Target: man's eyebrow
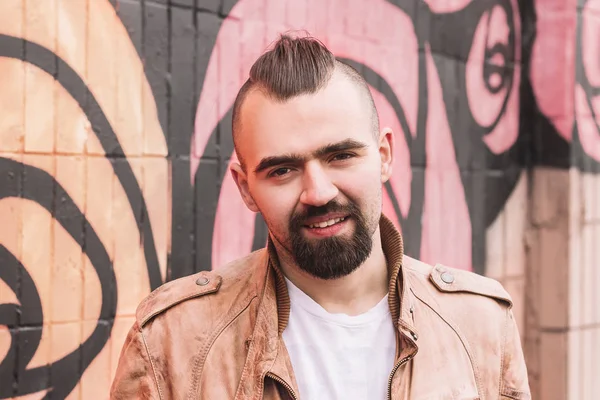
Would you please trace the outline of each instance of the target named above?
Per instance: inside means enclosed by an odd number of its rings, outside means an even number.
[[[319,158],[329,154],[342,151],[363,149],[368,147],[367,144],[351,139],[347,139],[340,142],[330,144],[322,147],[316,150],[313,154],[315,158]]]
[[[296,154],[285,154],[287,155],[276,156],[272,156],[263,158],[255,168],[253,173],[257,174],[269,168],[280,165],[285,164],[292,164],[296,165],[301,163],[305,161],[305,158],[300,155]]]
[[[254,173],[257,174],[269,168],[284,164],[293,165],[297,165],[305,162],[306,158],[305,156],[298,154],[291,153],[278,156],[264,157],[254,169]],[[368,147],[367,144],[351,139],[347,139],[340,142],[329,144],[314,151],[312,154],[314,158],[321,158],[329,154],[342,151],[355,150],[363,149]]]

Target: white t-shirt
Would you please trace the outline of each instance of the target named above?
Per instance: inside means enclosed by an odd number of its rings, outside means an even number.
[[[283,339],[290,356],[292,365],[302,400],[354,400],[377,400],[386,398],[389,375],[394,365],[396,346],[396,338],[389,308],[387,295],[374,307],[366,313],[355,316],[329,313],[302,291],[286,279],[291,305],[289,322],[283,333]]]

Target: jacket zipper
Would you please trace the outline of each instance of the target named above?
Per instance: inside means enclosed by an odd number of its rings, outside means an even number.
[[[292,387],[287,383],[277,376],[269,372],[265,375],[272,379],[276,381],[285,387],[291,395],[294,400],[298,400],[298,398],[295,393]]]
[[[411,359],[412,356],[408,356],[401,360],[396,364],[391,372],[388,383],[388,393],[387,398],[390,400],[392,399],[391,394],[391,387],[394,375],[398,368]],[[287,383],[277,376],[269,372],[265,375],[276,381],[285,387],[291,395],[294,400],[299,400],[295,393],[292,387]]]
[[[393,378],[394,375],[398,368],[411,359],[412,355],[406,357],[398,362],[394,367],[389,377],[387,398],[388,400],[392,400],[391,393],[391,389]]]

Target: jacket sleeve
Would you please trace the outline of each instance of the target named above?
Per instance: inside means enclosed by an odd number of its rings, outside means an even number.
[[[504,350],[503,350],[501,375],[501,399],[530,400],[531,398],[527,369],[519,333],[515,319],[512,310],[508,309],[505,333]]]
[[[155,378],[154,369],[140,328],[137,321],[131,329],[128,334],[121,352],[115,376],[111,388],[110,399],[114,400],[131,399],[158,399],[162,398],[157,384]]]

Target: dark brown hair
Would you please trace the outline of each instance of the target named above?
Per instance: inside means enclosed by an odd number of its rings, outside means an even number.
[[[331,51],[321,42],[317,39],[308,35],[303,37],[293,37],[288,34],[283,34],[274,44],[272,48],[259,57],[252,66],[247,80],[239,91],[233,106],[232,117],[232,128],[234,145],[237,150],[236,141],[236,132],[239,128],[240,111],[243,101],[251,90],[258,89],[275,100],[283,102],[299,95],[315,93],[327,85],[335,70],[342,72],[363,90],[368,99],[372,112],[374,135],[378,136],[379,124],[374,102],[367,84],[361,75],[352,67],[337,60]]]

